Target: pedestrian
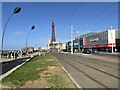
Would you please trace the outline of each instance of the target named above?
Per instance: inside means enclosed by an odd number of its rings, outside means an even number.
[[[7,52],[5,52],[5,56],[7,60]]]
[[[14,60],[14,50],[12,53],[12,57]]]
[[[15,58],[16,60],[18,56],[18,52],[16,50],[15,54]]]
[[[9,51],[8,56],[8,58],[11,58],[11,51]]]

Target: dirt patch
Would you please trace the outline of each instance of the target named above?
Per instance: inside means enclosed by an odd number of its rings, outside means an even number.
[[[34,81],[30,81],[26,82],[27,83],[19,88],[47,88],[47,83],[44,77],[52,75],[55,75],[61,71],[61,68],[58,66],[50,66],[52,67],[48,67],[48,69],[46,69],[42,72],[39,74],[41,78],[39,78],[39,79]],[[40,69],[41,68],[37,69],[40,70]]]
[[[20,87],[21,88],[47,88],[51,87],[49,86],[46,78],[50,77],[54,75],[61,75],[59,76],[63,78],[61,78],[63,81],[64,79],[67,84],[64,86],[67,88],[76,88],[74,84],[69,78],[65,72],[64,72],[60,66],[49,66],[51,67],[47,67],[49,68],[45,70],[39,74],[40,76],[40,78],[38,80],[32,81],[27,82],[26,84]]]
[[[42,77],[53,75],[58,74],[61,70],[59,66],[50,66],[52,67],[48,67],[48,69],[43,71],[43,72],[39,74],[41,78]]]
[[[46,81],[43,79],[37,79],[39,80],[31,81],[27,82],[26,84],[20,87],[21,88],[44,88],[46,85]]]
[[[8,88],[10,90],[14,90],[12,89],[17,88],[13,85],[9,84],[7,85],[2,85],[1,88]]]
[[[48,59],[45,61],[54,61],[54,59]]]

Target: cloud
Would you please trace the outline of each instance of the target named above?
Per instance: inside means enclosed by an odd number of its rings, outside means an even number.
[[[20,31],[19,32],[15,32],[14,35],[20,35],[24,33]]]

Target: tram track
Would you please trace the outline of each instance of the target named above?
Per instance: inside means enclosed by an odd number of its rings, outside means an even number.
[[[118,70],[120,70],[119,66],[120,67],[119,63],[117,66],[117,64],[115,65],[119,68],[114,67],[110,65],[106,65],[105,63],[107,62],[102,63],[104,62],[100,62],[102,61],[98,59],[88,58],[78,55],[74,55],[76,54],[72,55],[75,56],[79,57],[86,60],[83,61],[91,62],[99,65],[100,65],[104,66]],[[66,55],[67,55],[67,54],[66,53]],[[69,54],[68,53],[68,55],[69,55]],[[97,62],[96,63],[96,61],[97,61]],[[113,64],[113,63],[112,62],[112,64]]]
[[[75,56],[85,59],[89,59],[89,61],[87,60],[85,61],[91,62],[91,60],[93,64],[94,63],[95,63],[100,65],[109,67],[115,69],[120,70],[120,68],[117,68],[109,65],[103,64],[105,63],[100,64],[101,63],[99,59],[88,58],[80,56],[81,55],[75,55]],[[117,66],[118,67],[120,67],[119,63]],[[93,62],[94,61],[96,61],[97,60],[97,62]],[[98,62],[98,60],[99,60],[99,61]],[[112,62],[112,64],[113,64],[113,63]]]
[[[88,67],[99,71],[106,74],[111,76],[117,79],[120,79],[120,77],[112,75],[113,74],[108,73],[101,69],[98,69],[94,67],[84,63],[80,62],[82,60],[77,61],[79,60],[72,58],[74,57],[69,58],[71,57],[67,57],[69,60],[74,59],[74,61],[75,61],[79,63]]]
[[[73,57],[65,56],[68,54],[64,54],[64,58],[62,57],[58,54],[55,54],[54,52],[54,56],[56,56],[59,60],[61,58],[62,61],[68,64],[72,67],[74,68],[85,75],[85,76],[94,81],[97,83],[98,83],[104,87],[104,88],[108,88],[108,90],[109,90],[109,87],[106,85],[102,83],[98,80],[92,77],[85,72],[79,69],[77,66],[73,65],[73,63],[76,64],[74,63],[78,63],[85,66],[98,71],[102,73],[106,74],[110,76],[120,80],[120,78],[116,76],[112,75],[111,74],[96,68],[91,66],[84,63],[82,63],[78,61],[74,58]],[[65,59],[66,57],[67,59],[68,60]],[[84,59],[86,59],[85,57]],[[74,60],[74,61],[73,62],[73,60]]]

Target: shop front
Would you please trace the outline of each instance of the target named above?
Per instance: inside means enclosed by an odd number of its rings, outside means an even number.
[[[108,52],[112,52],[112,49],[115,53],[117,50],[115,39],[115,30],[108,30],[106,31],[102,31],[104,32],[97,33],[93,35],[91,35],[88,37],[84,37],[83,40],[84,49],[92,49],[92,50],[96,49],[97,51]]]

